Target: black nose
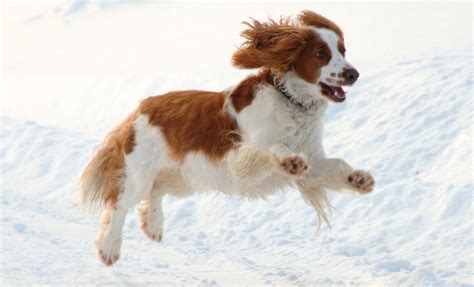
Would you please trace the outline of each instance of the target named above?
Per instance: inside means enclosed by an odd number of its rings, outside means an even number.
[[[353,84],[358,79],[359,75],[359,73],[354,69],[348,69],[343,72],[343,76],[347,83],[349,84]]]

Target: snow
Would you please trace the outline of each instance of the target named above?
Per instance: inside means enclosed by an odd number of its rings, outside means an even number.
[[[473,66],[471,29],[470,24],[472,4],[409,4],[405,23],[394,22],[401,7],[391,3],[395,12],[381,15],[381,4],[352,5],[355,17],[345,17],[351,12],[337,5],[321,4],[321,8],[283,3],[271,7],[261,4],[234,5],[229,8],[220,4],[133,4],[111,8],[105,0],[79,5],[80,1],[71,1],[68,6],[62,2],[33,4],[7,2],[4,7],[4,48],[0,153],[1,171],[1,284],[6,286],[29,285],[95,285],[144,286],[195,285],[210,286],[251,285],[301,286],[310,285],[400,285],[473,286],[473,218],[472,195],[473,189]],[[228,58],[239,39],[240,22],[249,16],[261,18],[296,12],[304,8],[318,10],[339,22],[348,36],[348,56],[362,73],[359,81],[348,93],[346,103],[331,106],[327,113],[325,143],[329,155],[345,158],[354,166],[371,170],[377,181],[375,192],[365,197],[352,194],[333,194],[332,229],[324,225],[317,231],[317,217],[294,190],[288,190],[265,201],[252,201],[211,193],[180,199],[169,197],[164,200],[165,230],[163,243],[157,244],[147,239],[139,230],[136,211],[130,212],[125,225],[121,260],[112,268],[105,268],[96,257],[92,241],[98,228],[98,217],[81,212],[72,205],[71,196],[83,168],[107,131],[130,111],[140,99],[169,90],[191,88],[220,90],[242,78],[248,72],[231,70]],[[418,13],[425,13],[425,24],[421,29],[415,25]],[[171,44],[160,48],[173,31],[180,31]],[[366,33],[380,35],[377,48]],[[390,28],[394,39],[377,33]],[[173,64],[174,55],[184,55],[185,60]],[[165,22],[173,22],[174,28],[167,30]],[[122,33],[109,33],[115,25]]]

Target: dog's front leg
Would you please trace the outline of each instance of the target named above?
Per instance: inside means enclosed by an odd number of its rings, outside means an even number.
[[[375,181],[369,172],[354,169],[342,159],[321,159],[311,163],[313,166],[310,172],[306,175],[297,179],[296,184],[300,192],[307,203],[314,207],[317,212],[319,218],[322,218],[325,222],[329,224],[328,213],[330,209],[330,204],[327,197],[327,189],[336,190],[350,189],[363,194],[370,193],[373,189]]]
[[[329,189],[336,190],[350,189],[363,194],[370,193],[373,189],[375,184],[375,180],[369,172],[362,170],[357,170],[351,167],[348,163],[341,159],[333,158],[325,158],[318,160],[314,163],[314,167],[311,173],[301,181],[306,181],[303,185],[308,186],[315,185],[313,186],[325,187]]]
[[[229,166],[231,173],[235,179],[242,180],[252,179],[256,181],[259,181],[271,176],[280,175],[294,177],[299,177],[306,173],[308,167],[305,156],[301,154],[297,154],[290,152],[284,145],[272,145],[267,148],[261,147],[257,145],[247,143],[243,143],[238,147],[234,153],[229,159]]]

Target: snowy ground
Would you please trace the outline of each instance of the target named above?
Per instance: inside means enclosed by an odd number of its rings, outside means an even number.
[[[270,9],[255,4],[229,8],[210,4],[127,5],[110,7],[100,0],[89,6],[78,0],[69,5],[26,3],[4,5],[3,33],[5,41],[2,68],[2,109],[0,143],[1,181],[1,285],[100,285],[125,286],[201,285],[205,286],[254,285],[404,285],[473,286],[473,209],[472,205],[473,175],[473,64],[471,28],[460,24],[471,22],[471,5],[411,6],[401,27],[390,21],[400,15],[389,15],[374,28],[371,21],[378,21],[380,5],[353,6],[352,12],[365,11],[364,16],[345,17],[349,12],[339,6],[324,4],[320,11],[340,22],[352,42],[347,42],[349,56],[362,72],[359,82],[349,93],[346,103],[331,107],[327,116],[325,144],[329,155],[345,158],[354,166],[371,169],[378,182],[372,195],[333,194],[332,230],[325,225],[316,233],[316,216],[295,191],[289,190],[266,201],[247,201],[218,194],[200,195],[185,199],[165,198],[165,239],[159,244],[149,241],[138,229],[136,212],[130,213],[125,226],[121,260],[113,268],[106,268],[97,259],[91,242],[97,229],[97,218],[83,213],[73,207],[70,199],[80,173],[105,133],[144,97],[173,89],[196,88],[219,90],[239,80],[245,72],[230,70],[228,58],[238,40],[239,22],[248,16],[263,17],[297,12],[303,8],[319,9],[310,5],[279,4]],[[186,43],[188,33],[183,27],[193,22],[190,33],[197,44],[191,44],[191,68],[179,62],[175,65],[161,55],[155,56],[166,63],[162,65],[153,55],[160,52],[158,44],[168,43],[163,49],[167,51]],[[363,32],[388,29],[404,41],[383,38],[377,49]],[[185,19],[174,28],[159,26],[195,9],[203,12],[191,20]],[[421,13],[426,13],[424,27],[432,27],[434,31],[410,27]],[[219,23],[232,22],[219,27],[203,19],[218,12]],[[134,39],[140,44],[135,47],[129,39],[135,31],[146,31]],[[165,40],[173,31],[180,31],[171,44]],[[120,41],[127,47],[133,46],[129,52],[115,48]],[[217,32],[222,44],[208,42]],[[156,23],[156,35],[146,28]],[[440,33],[451,41],[438,41]],[[108,33],[118,26],[121,33]],[[205,56],[199,56],[202,49],[209,50]],[[442,25],[436,21],[444,16]],[[152,47],[144,44],[148,38]]]

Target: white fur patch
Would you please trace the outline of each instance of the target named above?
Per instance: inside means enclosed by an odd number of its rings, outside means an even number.
[[[166,144],[159,128],[154,126],[149,125],[148,116],[144,115],[140,115],[135,122],[135,146],[132,152],[125,157],[125,171],[124,190],[117,204],[125,208],[129,208],[140,202],[151,189],[155,178],[158,173],[159,169],[165,165],[168,150]]]

